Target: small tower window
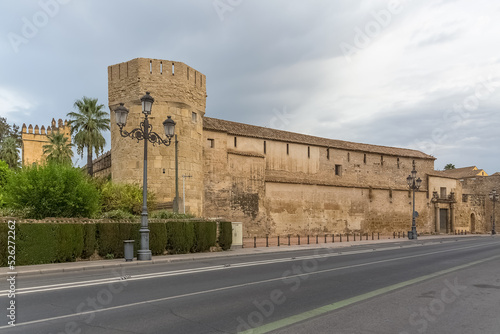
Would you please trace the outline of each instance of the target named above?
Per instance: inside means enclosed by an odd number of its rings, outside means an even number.
[[[366,154],[364,154],[363,161],[365,165],[367,161],[367,159]]]
[[[340,176],[342,175],[342,165],[335,165],[334,171],[335,169],[335,175]]]
[[[397,158],[397,167],[399,170],[400,166],[400,158]]]
[[[207,147],[210,148],[214,148],[215,144],[214,146],[214,139],[208,138],[207,141]]]
[[[382,167],[384,163],[384,158],[382,154],[380,158],[380,160],[381,158],[380,163]]]
[[[264,154],[268,153],[265,151],[267,151],[266,148],[266,141],[264,141],[263,144],[263,150]]]
[[[237,137],[234,137],[234,146],[236,149],[237,145]]]
[[[308,149],[308,158],[310,158],[310,147],[309,145],[307,151]]]
[[[286,147],[286,154],[289,155],[289,145],[287,142]]]
[[[347,161],[350,162],[350,154],[348,151],[347,156]]]
[[[197,114],[196,112],[192,112],[192,122],[196,123],[197,121]]]
[[[326,152],[327,154],[327,160],[330,160],[330,150],[328,147]]]

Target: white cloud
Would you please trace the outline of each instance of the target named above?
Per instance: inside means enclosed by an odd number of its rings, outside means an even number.
[[[21,119],[29,114],[29,110],[33,108],[33,104],[21,94],[12,90],[0,86],[0,116],[8,118],[8,121],[11,121],[11,118],[17,119]]]

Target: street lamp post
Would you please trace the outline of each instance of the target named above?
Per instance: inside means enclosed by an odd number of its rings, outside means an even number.
[[[169,115],[163,123],[164,129],[167,139],[163,140],[158,134],[152,131],[152,126],[149,122],[148,116],[151,115],[152,107],[154,100],[147,91],[141,99],[142,105],[142,112],[144,115],[144,121],[140,122],[140,127],[134,129],[129,132],[123,129],[126,124],[127,118],[129,111],[122,102],[115,110],[116,122],[120,129],[120,133],[122,137],[129,137],[138,141],[144,140],[144,153],[143,176],[143,204],[141,218],[141,226],[140,231],[141,239],[140,250],[138,250],[137,257],[138,260],[151,260],[152,256],[149,246],[149,236],[147,202],[147,145],[148,141],[154,144],[169,146],[175,131],[175,123]]]
[[[416,222],[415,200],[415,191],[419,189],[421,185],[422,181],[420,178],[421,177],[417,178],[417,172],[415,168],[415,162],[413,162],[413,169],[410,174],[407,178],[407,182],[409,187],[409,189],[413,191],[413,205],[412,218],[412,222],[411,235],[409,232],[408,237],[410,239],[417,239]]]
[[[495,204],[499,199],[499,194],[495,191],[497,190],[492,190],[489,195],[490,200],[493,202],[493,206],[492,223],[492,235],[496,234],[495,225]]]

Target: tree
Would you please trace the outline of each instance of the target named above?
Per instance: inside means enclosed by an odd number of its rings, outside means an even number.
[[[92,158],[93,150],[98,155],[103,151],[106,143],[101,131],[110,130],[110,121],[107,112],[103,111],[104,105],[98,103],[98,99],[89,98],[84,96],[81,100],[76,100],[73,106],[79,110],[76,112],[71,112],[66,115],[72,119],[68,122],[71,127],[71,133],[73,137],[73,141],[77,148],[77,152],[82,158],[84,149],[87,148],[87,171],[89,175],[93,174]]]
[[[455,165],[450,163],[448,164],[444,167],[444,170],[451,170],[456,169]]]
[[[0,159],[4,161],[8,164],[10,168],[18,168],[20,165],[20,156],[18,151],[19,147],[17,140],[13,137],[6,137],[1,144],[0,153]]]
[[[71,165],[71,159],[73,155],[72,144],[68,142],[68,138],[64,136],[64,134],[58,131],[48,135],[49,143],[43,146],[43,152],[47,157],[47,162],[54,162],[63,164],[67,164]]]

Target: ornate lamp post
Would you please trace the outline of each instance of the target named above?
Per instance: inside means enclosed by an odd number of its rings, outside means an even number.
[[[134,129],[129,132],[123,129],[126,124],[127,118],[129,111],[122,102],[115,110],[116,122],[120,129],[120,133],[122,137],[130,137],[138,142],[144,139],[144,153],[143,186],[143,205],[141,217],[141,229],[140,227],[141,242],[140,249],[137,256],[137,260],[151,260],[152,256],[149,246],[149,234],[147,204],[147,145],[148,141],[154,145],[158,144],[168,146],[171,144],[171,140],[174,135],[176,123],[171,118],[171,116],[167,116],[167,118],[163,123],[166,140],[162,140],[158,134],[152,131],[152,125],[149,124],[148,116],[151,115],[152,107],[154,100],[147,91],[141,99],[142,105],[142,111],[144,115],[144,121],[140,122],[140,127]]]
[[[407,178],[407,182],[409,187],[409,189],[413,191],[413,203],[412,220],[412,224],[411,235],[409,232],[408,237],[410,239],[417,239],[416,222],[415,200],[415,191],[419,189],[421,185],[422,181],[419,176],[418,180],[417,177],[417,172],[415,168],[415,162],[413,162],[413,169],[411,172],[411,176],[410,174]]]
[[[497,190],[492,190],[489,195],[490,200],[493,202],[492,227],[492,235],[496,234],[495,227],[495,204],[498,200],[499,202],[499,194],[495,191]]]

